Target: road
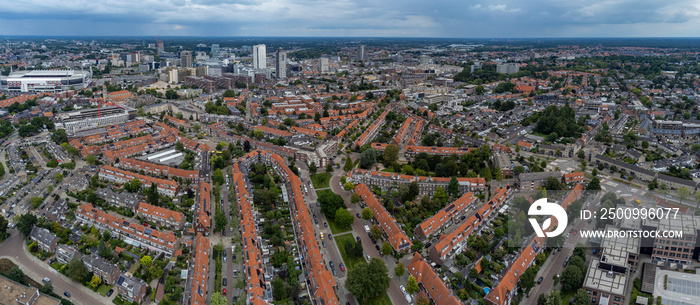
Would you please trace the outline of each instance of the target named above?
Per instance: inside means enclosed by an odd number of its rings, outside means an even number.
[[[0,258],[8,258],[21,268],[23,272],[34,280],[40,283],[44,277],[50,278],[55,293],[61,295],[66,291],[71,294],[70,300],[76,304],[83,305],[106,304],[111,304],[109,298],[103,297],[92,291],[80,284],[74,282],[29,253],[20,234],[15,229],[10,230],[12,236],[1,243],[0,244]]]
[[[366,224],[371,225],[370,221],[356,218],[352,225],[355,236],[359,236],[366,253],[370,255],[370,257],[379,257],[383,259],[389,270],[389,275],[391,278],[390,286],[387,292],[394,305],[404,305],[408,304],[405,299],[403,294],[400,289],[397,280],[394,276],[393,270],[396,263],[392,256],[382,257],[376,249],[369,236],[365,232],[363,226]],[[350,204],[350,194],[340,186],[340,178],[345,172],[340,169],[336,169],[333,173],[330,182],[330,187],[334,193],[341,195],[345,201],[351,214],[354,215],[361,212],[361,208],[359,204]],[[406,267],[412,257],[411,255],[406,255],[402,261]]]

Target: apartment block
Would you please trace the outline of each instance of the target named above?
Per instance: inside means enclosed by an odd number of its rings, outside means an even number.
[[[199,171],[191,170],[186,170],[157,164],[129,158],[123,158],[114,166],[131,171],[143,171],[148,174],[154,176],[159,177],[162,175],[169,178],[177,177],[195,182],[199,181]]]
[[[141,202],[136,210],[136,214],[144,219],[157,224],[160,226],[164,226],[168,227],[172,230],[182,230],[184,227],[186,219],[182,213],[173,211],[165,208],[152,205],[147,203]]]
[[[440,234],[441,229],[454,223],[458,218],[466,213],[469,209],[473,208],[477,199],[473,196],[471,192],[467,192],[459,198],[442,209],[432,216],[428,218],[416,227],[415,231],[415,235],[422,239],[426,239],[435,234]]]
[[[152,184],[156,184],[158,192],[163,195],[172,197],[177,195],[179,192],[179,184],[173,180],[167,180],[143,175],[115,168],[109,165],[104,165],[99,172],[99,178],[108,181],[115,183],[122,184],[126,183],[134,179],[137,179],[141,181],[142,185],[147,186],[151,186]]]
[[[412,245],[412,243],[400,227],[393,217],[377,199],[367,186],[364,184],[357,184],[354,191],[361,197],[363,205],[368,207],[372,210],[376,222],[383,230],[385,236],[393,248],[395,252],[405,252],[409,250]]]

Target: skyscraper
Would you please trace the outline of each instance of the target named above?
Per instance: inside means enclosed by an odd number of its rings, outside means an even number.
[[[278,49],[276,52],[276,56],[275,65],[277,76],[280,79],[284,79],[287,77],[286,68],[287,58],[287,54],[285,50],[283,49]]]
[[[258,45],[254,45],[253,48],[253,65],[255,69],[265,69],[266,67],[266,47],[263,43]]]
[[[218,58],[220,55],[220,49],[219,44],[212,44],[211,47],[211,54],[212,58]]]
[[[328,58],[324,57],[321,57],[320,60],[319,65],[320,63],[320,73],[327,73],[328,71],[329,66],[329,62]]]
[[[164,44],[162,40],[158,40],[157,43],[157,53],[159,54],[164,53]]]
[[[190,51],[181,51],[180,56],[181,62],[181,66],[187,68],[193,67],[192,56],[192,52]]]
[[[358,49],[358,60],[361,61],[365,61],[367,58],[366,50],[366,46],[364,45],[360,45]]]

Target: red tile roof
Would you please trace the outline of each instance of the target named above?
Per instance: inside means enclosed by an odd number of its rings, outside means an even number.
[[[367,186],[361,183],[355,186],[355,190],[365,203],[373,212],[375,218],[384,231],[390,243],[395,251],[402,251],[411,247],[412,243],[391,215],[377,199]]]

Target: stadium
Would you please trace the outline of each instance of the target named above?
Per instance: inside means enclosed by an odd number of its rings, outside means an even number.
[[[12,72],[7,76],[0,76],[0,90],[11,92],[25,92],[29,93],[34,92],[59,92],[68,90],[72,87],[79,90],[85,87],[90,83],[91,73],[86,71],[62,70],[28,70],[26,71],[18,71]]]

